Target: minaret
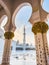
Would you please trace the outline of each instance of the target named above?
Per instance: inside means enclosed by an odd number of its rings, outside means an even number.
[[[26,39],[25,27],[24,25],[24,30],[23,37],[24,35],[23,42],[24,46],[26,42],[26,41],[25,37]]]
[[[25,27],[24,25],[24,27],[23,38],[23,45],[24,47],[23,48],[25,52],[25,47],[26,41],[25,37],[26,39]],[[24,51],[23,58],[25,61],[25,53]],[[23,64],[25,65],[25,63]]]

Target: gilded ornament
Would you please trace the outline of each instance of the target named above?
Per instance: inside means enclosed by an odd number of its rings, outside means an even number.
[[[14,33],[12,32],[5,32],[4,36],[5,36],[6,39],[12,39],[14,37]]]
[[[38,22],[34,24],[32,28],[32,32],[34,32],[34,34],[41,33],[46,33],[48,29],[48,25],[44,22]]]

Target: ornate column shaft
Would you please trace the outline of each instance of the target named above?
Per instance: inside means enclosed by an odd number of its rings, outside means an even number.
[[[49,53],[48,49],[47,38],[46,33],[43,33],[43,39],[45,51],[47,61],[47,65],[49,65],[49,60],[48,62],[49,57]]]
[[[36,44],[36,51],[37,61],[37,65],[48,65],[47,62],[47,58],[46,55],[47,57],[45,50],[46,52],[44,44],[47,44],[45,43],[44,42],[43,37],[43,33],[46,33],[48,29],[48,27],[46,23],[44,22],[38,22],[34,24],[32,30],[33,31],[35,35],[35,39],[36,43],[35,46]]]
[[[11,17],[10,19],[7,23],[4,28],[5,30],[5,34],[4,35],[5,39],[4,50],[3,54],[2,63],[1,65],[10,65],[10,57],[11,47],[11,43],[12,39],[14,36],[14,32],[16,27],[13,25],[11,19],[12,21]]]
[[[4,50],[3,54],[2,65],[10,65],[10,57],[11,47],[11,43],[13,36],[14,38],[14,33],[10,32],[5,32],[4,37],[5,35],[5,41]]]
[[[2,65],[9,65],[10,57],[10,52],[11,40],[6,39],[5,41],[4,50],[3,54]]]
[[[45,57],[43,44],[42,33],[37,33],[36,37],[37,35],[36,39],[37,37],[37,44],[35,45],[39,45],[35,47],[39,49],[35,51],[39,52],[37,53],[37,57],[38,61],[37,59],[38,64],[36,65],[46,65],[46,61],[45,63],[46,60]]]
[[[39,64],[39,63],[38,58],[39,60],[38,56],[39,58],[39,51],[37,51],[39,49],[38,45],[39,47],[37,40],[37,35],[35,35],[35,41],[36,45],[35,43],[36,49],[36,59],[38,62],[35,63]]]

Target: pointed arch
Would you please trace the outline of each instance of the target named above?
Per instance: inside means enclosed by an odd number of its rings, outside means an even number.
[[[4,19],[6,16],[7,15],[3,15],[0,20],[0,25]]]
[[[5,3],[1,0],[0,0],[0,4],[4,9],[8,17],[10,17],[10,12],[8,8]]]
[[[16,8],[16,9],[13,14],[12,19],[13,25],[16,25],[14,23],[16,14],[18,13],[20,9],[24,6],[31,6],[32,7],[30,3],[26,2],[21,4]]]

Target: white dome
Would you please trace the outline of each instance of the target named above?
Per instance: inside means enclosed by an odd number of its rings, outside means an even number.
[[[4,37],[4,32],[0,26],[0,38]]]

